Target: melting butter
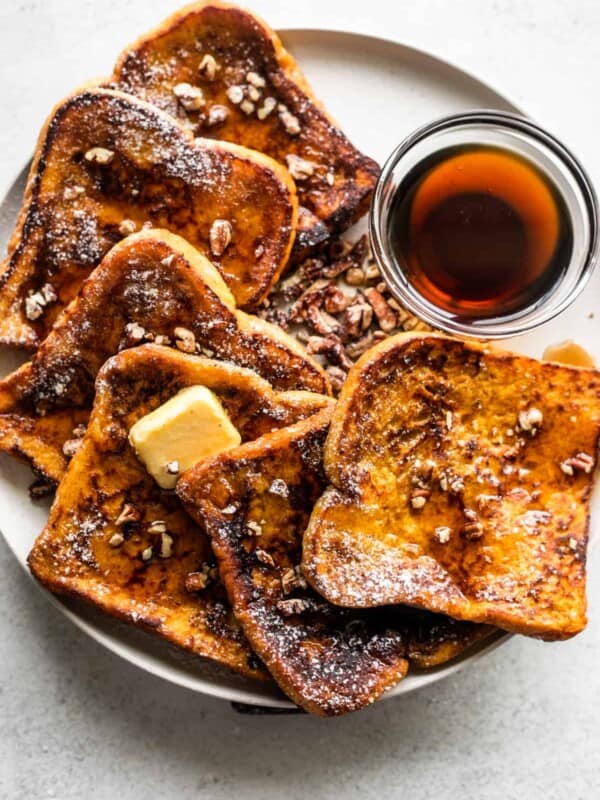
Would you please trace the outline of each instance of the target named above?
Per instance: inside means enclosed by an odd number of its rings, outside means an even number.
[[[546,347],[542,357],[544,361],[552,361],[571,366],[586,368],[593,368],[596,366],[594,358],[582,347],[573,340],[567,340]]]
[[[129,441],[147,470],[163,489],[174,489],[179,475],[197,463],[240,444],[241,436],[232,423],[217,396],[205,386],[192,386],[184,389],[158,408],[135,423],[129,432]]]

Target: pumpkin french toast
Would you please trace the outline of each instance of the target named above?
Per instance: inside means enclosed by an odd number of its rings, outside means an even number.
[[[155,106],[121,92],[90,87],[73,94],[55,107],[41,133],[28,180],[23,207],[9,244],[8,255],[0,269],[0,343],[35,349],[49,332],[62,309],[71,301],[88,275],[113,245],[129,234],[146,226],[165,228],[184,237],[214,262],[242,308],[254,306],[264,297],[286,264],[294,239],[297,216],[296,190],[287,170],[268,157],[232,143],[193,139],[192,134]]]
[[[95,378],[103,363],[120,350],[150,341],[170,345],[186,352],[197,352],[253,369],[278,390],[304,390],[329,393],[329,384],[325,373],[297,342],[275,326],[237,310],[232,295],[215,267],[184,240],[166,231],[151,230],[133,234],[114,247],[84,283],[78,294],[30,361],[0,382],[0,449],[26,460],[44,477],[57,483],[67,464],[69,449],[78,446],[73,430],[82,432],[92,407]]]
[[[34,576],[52,592],[80,597],[108,613],[152,631],[187,650],[212,659],[250,676],[266,676],[249,648],[230,609],[216,570],[208,539],[185,512],[175,494],[161,488],[139,460],[129,440],[129,432],[136,423],[188,387],[203,386],[215,395],[244,442],[315,413],[331,402],[327,397],[307,392],[275,392],[264,379],[243,368],[153,345],[145,345],[123,352],[109,360],[98,374],[94,407],[89,427],[59,486],[47,524],[30,553],[29,564]]]
[[[288,168],[297,184],[301,209],[295,247],[295,256],[325,241],[330,234],[344,230],[366,211],[379,169],[376,163],[355,148],[319,103],[290,53],[286,51],[276,33],[254,14],[235,5],[209,0],[184,7],[127,48],[118,60],[110,85],[157,105],[194,131],[195,135],[233,142],[267,154]]]
[[[569,638],[586,624],[585,573],[590,499],[600,431],[600,372],[548,363],[441,336],[405,334],[396,336],[367,352],[351,370],[335,410],[325,449],[325,468],[330,485],[316,505],[304,540],[303,570],[313,587],[331,602],[352,608],[400,603],[549,640]]]
[[[176,489],[188,511],[209,535],[234,613],[251,645],[286,694],[306,710],[321,715],[334,715],[356,710],[372,702],[405,675],[409,665],[427,667],[439,665],[491,633],[491,629],[401,607],[358,610],[335,607],[308,588],[300,570],[302,539],[312,508],[326,485],[321,455],[332,411],[330,406],[307,419],[230,450],[187,471],[179,481]]]

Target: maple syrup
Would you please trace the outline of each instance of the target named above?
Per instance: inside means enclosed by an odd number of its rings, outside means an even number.
[[[407,279],[423,297],[438,308],[463,318],[483,318],[507,315],[531,306],[546,297],[564,274],[573,252],[573,230],[569,213],[562,196],[539,169],[525,158],[501,147],[476,145],[458,145],[439,150],[413,167],[397,188],[388,219],[390,246]]]

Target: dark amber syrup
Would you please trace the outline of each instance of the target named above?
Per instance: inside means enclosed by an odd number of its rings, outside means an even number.
[[[571,221],[562,196],[533,164],[507,150],[484,146],[461,146],[442,150],[417,165],[398,188],[390,214],[389,240],[396,259],[407,278],[421,295],[438,307],[459,317],[486,318],[518,311],[533,305],[548,294],[564,272],[571,256],[573,241]]]

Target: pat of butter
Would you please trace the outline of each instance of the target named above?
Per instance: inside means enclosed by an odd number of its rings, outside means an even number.
[[[572,340],[567,340],[556,344],[547,346],[542,357],[544,361],[552,361],[571,366],[583,368],[595,368],[595,362],[592,356],[582,347]]]
[[[148,471],[162,488],[171,489],[175,487],[179,475],[200,461],[241,444],[241,436],[232,423],[216,395],[204,386],[192,386],[182,390],[168,401],[133,425],[129,434],[130,443]]]

